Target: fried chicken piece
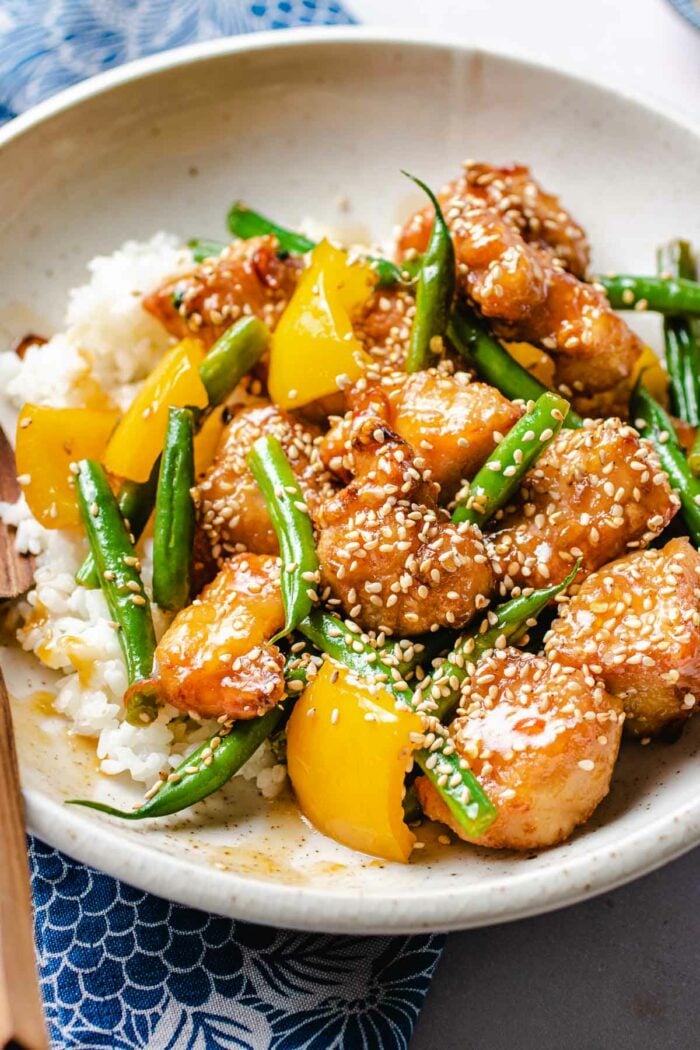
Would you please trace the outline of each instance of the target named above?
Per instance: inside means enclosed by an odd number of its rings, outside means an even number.
[[[459,289],[492,323],[497,336],[534,343],[554,355],[557,384],[584,415],[604,408],[605,412],[625,413],[635,364],[643,349],[642,342],[610,307],[603,290],[580,280],[588,261],[584,234],[553,197],[543,193],[524,168],[493,169],[481,164],[469,164],[461,178],[447,187],[439,197],[455,243]],[[399,242],[399,248],[420,248],[426,241],[426,220],[413,218]]]
[[[413,290],[398,287],[393,288],[382,288],[374,292],[367,302],[356,311],[352,319],[354,333],[379,370],[404,370],[415,309]]]
[[[491,210],[519,232],[525,242],[549,251],[562,267],[581,279],[585,278],[590,259],[589,245],[585,231],[563,207],[556,196],[545,192],[533,178],[527,166],[515,164],[498,168],[484,163],[471,162],[464,165],[464,175],[446,185],[439,194],[441,204],[467,194],[484,209]],[[398,246],[402,256],[414,251],[422,253],[427,245],[433,222],[433,209],[428,205],[412,217],[401,232]]]
[[[567,839],[576,827],[586,822],[607,793],[619,747],[623,717],[619,702],[602,688],[587,669],[577,670],[509,647],[483,658],[464,686],[461,715],[450,725],[450,737],[497,809],[497,819],[481,837],[467,840],[488,847],[527,850],[552,846]],[[432,784],[423,776],[415,782],[418,796],[426,816],[449,825],[458,836],[467,838]]]
[[[488,458],[500,437],[510,430],[523,410],[506,399],[498,390],[484,383],[472,381],[467,373],[430,369],[409,375],[404,372],[391,372],[376,380],[360,379],[348,393],[350,415],[335,425],[322,441],[320,448],[321,456],[330,469],[348,479],[352,471],[350,437],[354,419],[367,411],[368,405],[396,433],[407,442],[424,463],[425,476],[438,483],[442,502],[453,498],[464,479],[472,477]]]
[[[233,552],[243,549],[263,554],[277,554],[279,547],[263,496],[247,464],[247,456],[256,440],[263,435],[271,435],[279,440],[291,464],[312,514],[320,501],[330,495],[332,488],[313,443],[321,431],[310,424],[302,425],[286,412],[267,402],[261,401],[255,405],[242,408],[235,414],[224,430],[214,459],[198,488],[199,521],[217,561]]]
[[[195,529],[192,556],[192,594],[199,594],[203,588],[215,578],[218,572],[222,559],[216,560],[213,555],[209,538],[202,528],[201,522],[197,522]]]
[[[420,459],[414,456],[409,446],[385,424],[381,417],[369,414],[356,421],[351,434],[351,458],[354,480],[320,507],[316,517],[319,529],[318,550],[323,585],[328,586],[336,603],[365,629],[374,629],[404,636],[419,634],[443,625],[459,628],[465,625],[478,609],[487,606],[493,577],[478,529],[467,525],[452,525],[446,513],[437,507],[437,485],[422,478]]]
[[[276,238],[269,236],[236,241],[227,247],[219,258],[205,261],[189,274],[168,281],[160,288],[143,299],[144,308],[156,317],[172,335],[178,338],[195,335],[209,347],[233,323],[244,315],[256,315],[273,329],[293,292],[303,264],[301,258],[279,253]]]
[[[637,552],[610,564],[588,578],[575,596],[559,608],[561,613],[546,638],[546,654],[552,659],[574,666],[586,664],[602,679],[607,690],[620,699],[627,714],[626,729],[637,737],[657,734],[668,725],[681,723],[692,714],[700,697],[700,555],[686,539],[672,539],[663,548]]]
[[[496,530],[485,539],[503,595],[514,586],[539,588],[564,580],[579,557],[583,559],[577,583],[607,562],[632,549],[648,546],[663,530],[679,508],[679,500],[671,490],[666,476],[650,443],[640,437],[633,427],[616,419],[588,421],[579,430],[562,430],[526,476],[516,505],[505,510]]]
[[[285,618],[280,585],[280,562],[273,556],[237,555],[225,562],[215,580],[207,586],[193,603],[179,612],[157,646],[156,653],[159,686],[163,698],[181,710],[205,717],[226,716],[233,719],[248,719],[264,714],[284,696],[284,659],[279,649],[267,641],[283,627]]]

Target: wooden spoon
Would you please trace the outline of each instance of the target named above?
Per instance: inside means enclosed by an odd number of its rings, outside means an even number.
[[[0,599],[14,598],[28,590],[33,580],[34,567],[32,558],[17,553],[14,543],[14,530],[0,522]],[[13,451],[2,428],[0,428],[0,502],[14,502],[19,498],[21,490],[17,478],[15,460]]]
[[[33,917],[25,826],[9,699],[3,677],[0,671],[0,1046],[20,1050],[48,1050],[48,1042],[34,954]],[[13,532],[0,523],[0,597],[6,598],[18,596],[31,585],[33,574],[32,560],[16,553]],[[19,494],[13,451],[0,427],[0,501],[15,501]]]

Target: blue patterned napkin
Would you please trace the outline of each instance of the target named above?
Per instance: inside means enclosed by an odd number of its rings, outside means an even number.
[[[36,913],[36,940],[46,1010],[54,1047],[165,1050],[302,1050],[405,1050],[442,948],[442,936],[359,938],[305,934],[268,929],[201,913],[146,894],[86,867],[35,840],[29,845]],[[332,0],[277,0],[250,4],[241,0],[0,0],[0,123],[65,86],[138,56],[199,40],[260,29],[351,23],[352,19]]]

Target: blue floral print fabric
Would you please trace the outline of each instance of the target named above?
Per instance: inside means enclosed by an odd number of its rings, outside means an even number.
[[[74,861],[38,841],[32,841],[30,853],[36,915],[36,935],[44,1001],[55,1048],[121,1050],[224,1050],[405,1050],[439,956],[442,938],[434,936],[356,938],[284,931],[238,922],[185,908],[123,884]]]

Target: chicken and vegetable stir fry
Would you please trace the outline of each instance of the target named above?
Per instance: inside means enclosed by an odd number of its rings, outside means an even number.
[[[693,713],[700,694],[700,450],[700,346],[694,318],[700,307],[691,250],[679,241],[659,254],[659,274],[596,279],[590,273],[585,230],[524,167],[469,163],[436,195],[416,179],[428,202],[399,231],[393,260],[306,238],[237,203],[228,215],[232,242],[192,241],[193,268],[146,295],[142,305],[176,340],[118,422],[27,405],[20,420],[16,450],[21,474],[35,477],[26,494],[35,517],[61,527],[84,525],[92,553],[78,575],[81,586],[102,586],[124,653],[128,676],[127,711],[134,727],[150,723],[165,702],[196,721],[215,719],[213,736],[153,785],[143,805],[128,813],[81,801],[130,820],[160,817],[194,805],[230,779],[266,738],[278,739],[301,812],[322,831],[350,847],[391,860],[408,861],[422,814],[481,847],[529,850],[559,844],[589,819],[608,792],[622,738],[673,737]],[[663,313],[667,373],[619,311],[641,304]],[[67,424],[81,430],[80,457],[62,477],[47,478],[38,460]],[[154,509],[153,586],[141,580],[138,540]],[[169,624],[157,641],[151,605],[168,612]]]

